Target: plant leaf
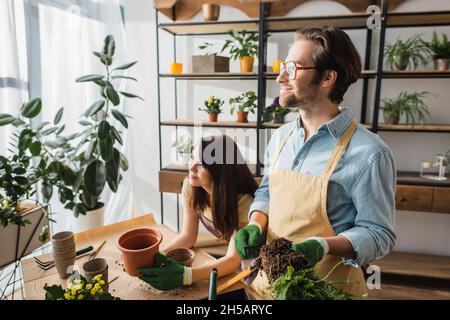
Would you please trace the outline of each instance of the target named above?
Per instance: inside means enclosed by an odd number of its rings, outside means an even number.
[[[101,141],[107,138],[109,134],[110,130],[110,124],[106,121],[104,120],[100,122],[98,131],[98,135]]]
[[[116,110],[112,110],[112,115],[126,128],[128,128],[128,123],[125,117],[120,111]]]
[[[115,106],[119,105],[120,101],[120,98],[117,92],[113,87],[109,86],[108,85],[105,89],[105,92],[107,97],[113,104]]]
[[[8,114],[4,113],[1,114],[0,115],[0,126],[4,126],[13,123],[16,119],[16,118]]]
[[[22,116],[26,117],[27,118],[33,118],[39,114],[41,110],[42,106],[42,102],[40,98],[35,98],[22,106],[21,111]]]
[[[105,101],[103,100],[99,100],[91,105],[85,113],[84,112],[85,117],[90,117],[94,115],[100,110],[104,107],[105,103]]]
[[[126,97],[131,98],[137,98],[143,101],[145,100],[139,96],[137,96],[137,95],[125,92],[121,92],[123,91],[119,92]]]
[[[64,109],[65,108],[61,107],[56,114],[53,122],[55,126],[56,125],[60,122],[60,121],[62,117]]]
[[[76,79],[76,82],[86,82],[98,80],[102,80],[104,77],[103,75],[95,74],[91,74],[89,75],[83,76]]]
[[[133,62],[127,63],[113,69],[112,71],[117,70],[124,70],[129,68],[136,64],[139,61],[135,61]]]
[[[87,192],[91,195],[98,197],[103,190],[104,186],[106,182],[106,170],[104,164],[99,160],[95,160],[87,166],[86,170],[84,174],[84,179]]]

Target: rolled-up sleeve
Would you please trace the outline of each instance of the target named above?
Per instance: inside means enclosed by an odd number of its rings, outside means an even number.
[[[392,153],[389,149],[384,149],[372,157],[362,171],[352,190],[352,199],[357,213],[355,219],[353,227],[339,234],[346,237],[350,241],[353,248],[356,253],[356,258],[345,260],[345,264],[359,265],[360,266],[381,258],[393,250],[396,239],[396,235],[394,230],[395,222],[395,199],[396,171]]]

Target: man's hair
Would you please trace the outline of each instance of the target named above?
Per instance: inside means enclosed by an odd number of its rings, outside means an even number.
[[[295,40],[309,40],[314,42],[317,46],[312,57],[314,65],[318,68],[314,80],[315,83],[319,83],[323,78],[326,70],[333,70],[337,72],[337,79],[329,95],[330,100],[336,103],[341,103],[344,95],[350,85],[358,80],[361,73],[361,59],[356,49],[347,34],[336,26],[325,26],[323,27],[317,27],[303,28],[296,31],[295,36]]]

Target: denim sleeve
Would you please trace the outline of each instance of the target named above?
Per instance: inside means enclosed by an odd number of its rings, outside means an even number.
[[[381,258],[393,250],[396,239],[396,235],[394,230],[395,222],[395,200],[396,170],[392,154],[389,149],[384,149],[371,158],[356,182],[352,190],[352,199],[357,213],[353,227],[339,234],[346,237],[350,242],[356,254],[356,259],[343,260],[345,264],[360,266]]]
[[[268,216],[269,210],[269,198],[270,200],[269,190],[268,171],[270,163],[270,157],[272,153],[273,146],[273,142],[278,138],[276,133],[272,138],[269,143],[265,153],[264,164],[264,175],[262,179],[259,187],[256,191],[254,195],[254,200],[250,207],[248,216],[250,221],[251,214],[255,211],[260,211]]]

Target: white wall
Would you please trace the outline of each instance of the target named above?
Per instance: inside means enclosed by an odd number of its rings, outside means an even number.
[[[145,107],[135,111],[133,115],[137,124],[130,126],[129,137],[134,151],[139,153],[136,162],[131,164],[138,169],[139,176],[135,178],[134,192],[136,200],[134,207],[135,215],[152,211],[159,220],[160,195],[158,191],[159,149],[158,142],[156,77],[155,14],[150,0],[125,0],[127,37],[129,60],[137,59],[139,63],[134,72],[139,81],[130,91],[138,93],[146,100]],[[450,238],[447,233],[450,228],[450,215],[399,211],[397,215],[397,250],[450,255]],[[422,160],[433,159],[436,154],[450,149],[450,138],[449,134],[413,133],[391,133],[385,132],[380,135],[393,149],[398,169],[404,171],[417,171]],[[178,81],[178,92],[179,118],[205,119],[206,115],[196,109],[207,96],[214,95],[227,100],[245,90],[256,90],[256,81]],[[415,91],[427,90],[438,95],[427,100],[431,113],[430,123],[450,123],[450,114],[446,101],[450,101],[450,95],[448,78],[435,80],[384,80],[382,88],[382,97],[393,97],[402,90]],[[177,60],[183,62],[185,70],[191,69],[190,56],[196,53],[198,44],[208,41],[222,42],[225,36],[197,36],[195,37],[180,37],[177,41]],[[312,1],[295,8],[288,16],[347,13],[348,9],[341,5],[330,1]],[[271,65],[272,60],[285,57],[292,40],[292,34],[274,34],[269,38],[267,64]],[[164,78],[161,82],[161,97],[163,121],[174,118],[174,80]],[[411,0],[400,6],[396,11],[450,10],[450,4],[448,0],[421,1]],[[358,81],[347,93],[343,105],[350,106],[359,121],[362,92],[362,81]],[[160,58],[161,72],[167,72],[169,63],[174,60],[172,52],[172,37],[160,32],[161,60]],[[403,39],[417,33],[422,33],[428,41],[434,28],[404,28],[388,30],[386,41],[392,41],[399,37]],[[165,204],[164,222],[175,229],[177,196],[169,194],[164,196]],[[174,128],[162,128],[164,165],[168,164],[173,156],[170,146],[174,138]],[[246,19],[246,15],[234,8],[222,7],[220,20]],[[365,31],[347,31],[364,59]],[[269,81],[267,91],[267,103],[279,93],[275,81]],[[256,151],[251,149],[246,158],[254,161]],[[233,116],[226,113],[219,115],[224,120],[233,120]],[[450,34],[450,27],[438,27],[438,31]],[[231,62],[231,72],[239,70],[237,62]],[[192,20],[202,21],[201,13]],[[373,94],[369,95],[369,103],[373,98]],[[296,115],[289,115],[290,120]],[[375,36],[374,47],[377,42]]]

